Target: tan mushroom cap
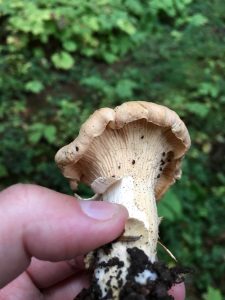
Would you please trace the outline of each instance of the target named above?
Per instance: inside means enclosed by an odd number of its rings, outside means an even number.
[[[169,167],[165,169],[163,176],[158,180],[155,189],[156,200],[160,198],[168,188],[175,180],[180,178],[181,173],[180,168],[181,161],[185,153],[189,148],[191,143],[188,131],[184,123],[175,112],[164,106],[149,102],[141,101],[131,101],[122,104],[114,109],[108,108],[102,108],[94,112],[81,127],[78,137],[74,141],[60,149],[56,154],[55,161],[65,177],[69,179],[71,184],[72,189],[76,190],[77,185],[82,177],[82,170],[77,164],[85,155],[94,139],[102,135],[106,128],[117,130],[122,128],[128,124],[140,120],[145,120],[150,123],[156,125],[162,129],[168,142],[172,145],[173,155],[170,159]]]

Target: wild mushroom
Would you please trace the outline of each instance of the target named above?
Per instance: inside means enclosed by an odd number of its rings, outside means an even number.
[[[190,144],[190,138],[186,127],[178,115],[167,107],[148,102],[136,101],[124,103],[114,109],[104,108],[95,111],[81,127],[79,135],[73,142],[59,150],[55,159],[64,176],[69,179],[72,189],[76,190],[78,183],[82,182],[90,186],[96,194],[101,194],[102,200],[122,204],[128,209],[129,217],[123,235],[111,245],[110,250],[98,249],[96,256],[97,260],[94,275],[95,280],[98,286],[98,299],[119,299],[120,289],[125,285],[130,263],[130,256],[128,249],[136,247],[144,252],[152,264],[156,259],[156,250],[158,238],[158,229],[160,221],[157,212],[156,202],[164,193],[181,175],[180,166],[181,161]],[[144,284],[148,281],[155,280],[157,276],[156,272],[144,271],[135,274],[135,280],[140,284]]]

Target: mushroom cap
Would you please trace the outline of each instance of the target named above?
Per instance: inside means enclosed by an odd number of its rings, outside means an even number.
[[[164,106],[149,102],[141,101],[132,101],[121,104],[114,109],[108,108],[102,108],[94,112],[81,127],[78,137],[74,141],[60,149],[55,156],[55,160],[58,166],[61,170],[64,176],[70,180],[71,188],[75,191],[82,175],[81,167],[76,164],[80,161],[88,150],[91,144],[95,138],[101,136],[106,127],[115,130],[120,129],[129,123],[143,119],[152,124],[159,126],[172,146],[173,151],[173,155],[171,158],[170,167],[165,170],[165,174],[158,180],[155,189],[155,195],[157,200],[163,195],[170,185],[174,183],[176,179],[180,179],[181,173],[180,164],[185,153],[189,148],[191,143],[188,131],[184,123],[174,111]]]

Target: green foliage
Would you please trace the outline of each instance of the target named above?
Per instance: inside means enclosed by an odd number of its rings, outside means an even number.
[[[220,300],[224,299],[222,297],[222,295],[219,290],[214,288],[210,286],[209,286],[207,290],[207,293],[203,295],[203,299],[206,300]]]
[[[159,202],[158,206],[158,210],[159,216],[163,216],[163,218],[172,222],[180,220],[183,217],[182,206],[179,199],[178,198],[175,193],[171,190],[169,190],[165,195],[162,200],[162,201]]]
[[[56,127],[52,125],[46,125],[42,123],[33,123],[33,124],[29,126],[28,139],[31,144],[37,144],[40,142],[41,138],[44,138],[47,142],[51,144],[55,142],[56,138]]]
[[[67,70],[72,68],[74,64],[74,60],[72,56],[68,53],[64,51],[61,51],[61,52],[53,54],[52,57],[52,61],[55,67],[60,69],[64,69]]]
[[[42,83],[40,81],[36,80],[32,80],[32,81],[27,82],[25,86],[25,89],[29,92],[38,93],[42,91],[44,87]]]
[[[160,228],[160,239],[182,263],[196,270],[190,277],[188,299],[222,299],[225,292],[224,285],[225,275],[224,250],[225,167],[224,161],[225,143],[224,117],[225,97],[224,75],[225,71],[225,25],[224,21],[225,9],[225,2],[221,0],[210,1],[174,0],[99,0],[95,1],[81,0],[33,0],[0,0],[0,23],[1,27],[0,42],[0,135],[1,139],[0,156],[0,168],[1,188],[17,182],[33,182],[71,194],[69,186],[55,166],[54,155],[60,147],[74,139],[82,122],[97,108],[104,106],[114,106],[126,101],[138,99],[152,101],[166,105],[175,110],[182,117],[189,128],[192,140],[192,147],[184,161],[182,180],[173,187],[159,204],[159,213],[163,218]],[[83,185],[80,191],[87,193]]]

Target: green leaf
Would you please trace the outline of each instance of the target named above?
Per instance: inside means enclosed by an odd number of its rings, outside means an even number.
[[[83,20],[86,25],[87,26],[93,31],[98,31],[99,29],[99,22],[97,17],[88,15],[89,16],[85,16],[84,15]]]
[[[44,86],[40,81],[36,80],[32,80],[32,81],[27,82],[25,86],[25,89],[30,92],[37,93],[41,92],[44,88]]]
[[[199,89],[199,94],[202,95],[209,95],[215,98],[216,97],[218,96],[219,92],[219,87],[215,84],[208,82],[202,82],[204,83],[200,84]]]
[[[171,221],[174,221],[175,219],[174,213],[171,211],[170,207],[168,207],[160,202],[159,204],[158,211],[159,216]]]
[[[110,64],[115,63],[118,58],[119,57],[114,54],[109,52],[104,51],[103,56],[106,62]]]
[[[194,15],[189,18],[189,23],[194,26],[200,26],[205,25],[208,21],[208,19],[206,17],[199,13],[198,13]]]
[[[40,140],[41,139],[43,134],[44,124],[40,123],[36,122],[38,123],[33,123],[31,126],[30,124],[28,138],[30,143],[35,144],[37,144]]]
[[[126,0],[125,3],[125,5],[129,8],[127,9],[131,10],[134,14],[141,15],[144,13],[144,5],[142,6],[140,1],[134,0]]]
[[[186,105],[186,110],[198,116],[203,118],[208,114],[209,110],[209,109],[205,104],[194,102],[191,103]]]
[[[40,140],[42,136],[42,132],[40,131],[34,131],[36,132],[31,132],[28,137],[28,138],[30,142],[30,143],[35,144],[37,144]]]
[[[102,89],[104,85],[107,85],[107,82],[103,79],[99,77],[95,76],[89,76],[91,77],[87,77],[82,80],[81,83],[87,86],[98,89]]]
[[[45,128],[43,134],[46,139],[49,143],[53,143],[55,141],[56,137],[56,127],[52,125],[47,125],[49,126],[45,126]]]
[[[222,300],[222,298],[223,298],[221,293],[220,290],[217,289],[210,286],[209,286],[207,290],[207,293],[204,294],[203,297],[204,300]]]
[[[160,202],[159,201],[158,207],[159,215],[171,221],[173,221],[180,218],[182,215],[182,208],[181,203],[177,196],[171,191],[169,190]]]
[[[133,96],[133,90],[137,87],[137,83],[129,79],[122,79],[124,80],[120,80],[116,86],[115,90],[118,96],[122,98],[128,98]]]
[[[209,110],[209,109],[208,105],[201,103],[195,102],[191,102],[187,104],[185,105],[187,106],[185,106],[187,110],[188,111],[195,114],[195,115],[199,116],[203,118],[208,114]]]
[[[77,48],[77,44],[75,42],[68,40],[64,42],[63,43],[63,48],[68,51],[71,52],[75,51]]]
[[[0,178],[8,176],[8,172],[5,166],[1,164],[0,165]]]
[[[37,123],[33,123],[30,127],[30,130],[36,131],[34,130],[42,131],[43,129],[44,124],[36,122]]]
[[[74,64],[74,60],[72,56],[67,52],[63,51],[56,53],[51,57],[52,61],[56,68],[63,69],[67,70],[72,68]]]
[[[131,22],[130,23],[128,19],[118,19],[117,22],[117,26],[123,31],[130,35],[134,34],[136,31],[136,29]]]

